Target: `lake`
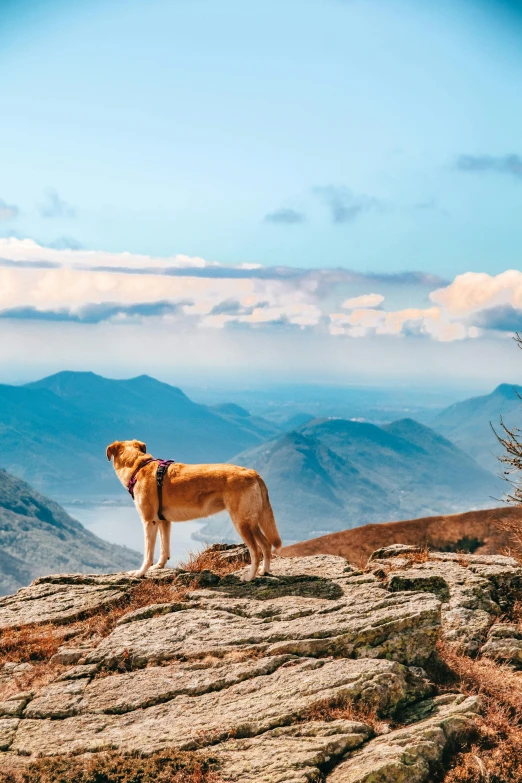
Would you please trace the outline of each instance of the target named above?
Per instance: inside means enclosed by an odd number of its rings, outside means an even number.
[[[77,520],[92,533],[108,542],[126,546],[143,554],[143,525],[133,505],[105,503],[78,503],[70,504],[62,502],[63,507],[71,517]],[[203,548],[204,544],[191,538],[192,533],[198,532],[206,521],[190,521],[181,523],[173,523],[171,534],[171,557],[168,566],[175,566],[180,560],[184,560],[190,552],[196,552]],[[155,552],[159,552],[159,533]]]

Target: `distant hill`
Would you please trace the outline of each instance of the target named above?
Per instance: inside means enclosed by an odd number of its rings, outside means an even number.
[[[460,514],[446,515],[401,521],[367,525],[334,533],[285,547],[281,553],[284,557],[305,556],[320,554],[333,554],[342,556],[360,565],[364,565],[374,550],[397,543],[427,546],[438,551],[468,552],[478,554],[498,554],[506,545],[505,537],[495,524],[495,520],[511,519],[522,524],[522,507],[505,507],[471,511]]]
[[[186,462],[224,462],[236,453],[273,436],[276,428],[259,417],[253,417],[238,406],[221,406],[217,409],[194,403],[179,389],[145,375],[127,380],[111,380],[89,372],[62,372],[26,386],[0,385],[0,466],[29,481],[40,490],[59,497],[120,492],[120,487],[105,459],[105,446],[112,441],[133,438],[143,440],[154,455]]]
[[[257,469],[265,479],[283,538],[297,540],[385,519],[394,520],[440,513],[448,513],[489,506],[501,493],[497,479],[449,441],[432,430],[410,419],[404,419],[382,427],[367,423],[335,419],[317,419],[283,436],[239,454],[232,462]],[[221,519],[208,523],[200,534],[214,538],[234,536],[230,523]]]
[[[42,575],[60,572],[79,572],[83,573],[121,571],[138,567],[142,557],[132,550],[102,541],[69,516],[60,506],[37,492],[25,482],[0,469],[0,595],[9,594]]]
[[[522,427],[522,402],[518,395],[522,393],[522,387],[502,383],[490,394],[468,399],[450,406],[439,413],[430,421],[430,426],[472,456],[484,467],[495,472],[499,470],[498,456],[503,451],[491,429],[490,422],[500,432],[499,422],[501,415],[507,425]]]
[[[275,424],[259,416],[253,416],[245,408],[233,403],[221,403],[209,407],[209,410],[216,413],[225,419],[251,434],[257,439],[261,438],[266,440],[281,432],[281,428]]]

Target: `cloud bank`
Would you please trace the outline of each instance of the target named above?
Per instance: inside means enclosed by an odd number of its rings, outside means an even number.
[[[107,322],[124,327],[129,324],[154,324],[157,329],[190,331],[239,329],[246,330],[288,329],[312,331],[330,338],[423,338],[438,342],[454,342],[489,335],[498,339],[522,327],[522,272],[511,270],[495,276],[471,272],[458,276],[448,284],[434,276],[416,273],[389,275],[366,275],[345,269],[305,269],[244,264],[231,266],[184,255],[165,257],[43,246],[31,240],[0,239],[0,318],[4,321],[49,321],[90,325]]]

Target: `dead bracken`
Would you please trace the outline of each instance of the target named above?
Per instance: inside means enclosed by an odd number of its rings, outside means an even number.
[[[0,770],[0,783],[63,783],[73,780],[77,783],[220,783],[220,779],[210,763],[191,753],[174,750],[168,750],[146,756],[138,754],[124,754],[113,751],[84,755],[80,757],[68,754],[61,755],[51,758],[44,758],[31,762],[25,767]]]

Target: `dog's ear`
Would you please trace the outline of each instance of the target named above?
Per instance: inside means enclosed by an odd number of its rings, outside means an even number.
[[[119,448],[121,442],[115,441],[107,447],[106,452],[107,457],[108,461],[111,461],[111,459],[117,452]]]
[[[133,445],[137,448],[143,453],[147,453],[147,449],[146,444],[137,440],[133,440]]]

